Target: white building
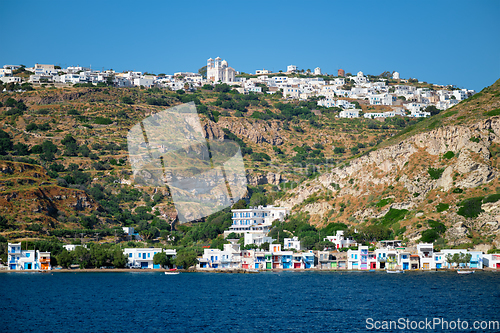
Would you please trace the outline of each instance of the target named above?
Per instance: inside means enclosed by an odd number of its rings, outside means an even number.
[[[298,86],[288,86],[283,88],[283,98],[291,98],[298,99],[300,96],[300,90]]]
[[[338,117],[341,118],[358,118],[359,116],[360,109],[347,109],[347,110],[340,111]]]
[[[232,244],[224,244],[223,250],[217,249],[204,249],[204,253],[202,257],[197,260],[199,261],[198,268],[224,269],[229,269],[240,268],[241,263],[242,259],[242,255],[239,244]]]
[[[282,247],[286,250],[294,249],[298,251],[301,251],[301,243],[299,239],[296,236],[292,238],[284,238],[284,247]]]
[[[400,78],[400,73],[395,71],[393,74],[392,78],[395,80],[399,80]]]
[[[287,65],[287,73],[296,73],[297,71],[297,66],[293,65],[289,65],[288,67]]]
[[[232,226],[224,232],[225,237],[232,232],[237,233],[255,233],[259,234],[266,233],[271,229],[272,222],[276,220],[283,221],[290,212],[288,209],[282,207],[266,206],[268,207],[259,206],[257,207],[253,207],[246,209],[232,209],[233,216],[232,218],[233,222]]]
[[[328,236],[323,240],[325,241],[329,241],[335,244],[335,249],[347,248],[350,247],[358,245],[355,241],[350,238],[348,238],[344,237],[344,231],[342,230],[337,230],[335,236]]]
[[[41,252],[38,250],[22,250],[21,243],[8,243],[8,258],[7,260],[8,270],[24,270],[28,271],[37,270],[51,270],[50,257],[50,252]]]
[[[270,74],[271,72],[271,71],[264,69],[260,70],[256,70],[255,74],[258,75],[266,74]]]
[[[171,258],[175,258],[176,254],[176,249],[169,249],[165,250],[161,248],[125,248],[124,253],[127,257],[128,261],[127,265],[128,267],[145,269],[160,268],[160,265],[154,265],[153,260],[154,255],[161,252],[165,252],[167,256]]]
[[[354,250],[349,249],[347,253],[348,265],[348,269],[353,270],[361,270],[376,269],[376,259],[374,254],[368,252],[368,246],[358,246],[358,249]]]
[[[488,267],[494,269],[500,269],[500,254],[484,254],[483,257],[483,263],[484,267]]]
[[[252,244],[256,245],[259,249],[264,243],[268,243],[270,244],[275,240],[270,237],[266,236],[267,232],[255,233],[251,233],[247,232],[249,233],[244,233],[244,246],[246,246]]]
[[[235,78],[236,72],[233,68],[228,66],[228,64],[226,60],[221,61],[221,57],[217,57],[215,60],[211,58],[207,60],[207,78],[209,81],[217,83],[218,82],[224,83],[235,82]]]
[[[63,248],[67,250],[68,251],[74,251],[77,247],[82,246],[82,245],[74,244],[67,244],[63,245]],[[87,245],[83,245],[84,246],[82,247],[87,248]]]
[[[58,73],[58,71],[59,70],[55,69],[54,65],[44,64],[35,64],[34,69],[34,74],[37,75],[54,75]]]
[[[378,94],[374,95],[370,95],[368,96],[370,104],[373,105],[391,105],[393,104],[393,100],[392,95],[386,94]]]
[[[421,244],[417,244],[417,254],[419,255],[420,259],[420,268],[425,270],[430,269],[434,269],[436,268],[433,255],[434,250],[433,248],[433,244],[431,243],[419,243]]]
[[[316,67],[314,70],[314,74],[317,75],[322,75],[321,69],[320,67]]]
[[[138,86],[151,87],[154,85],[156,78],[155,76],[145,75],[145,76],[138,78],[134,78],[133,81],[134,86]]]

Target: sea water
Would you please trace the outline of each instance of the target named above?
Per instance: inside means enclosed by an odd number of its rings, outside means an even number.
[[[457,331],[457,319],[461,322],[461,331],[482,331],[472,329],[473,322],[500,321],[500,273],[480,272],[462,276],[454,272],[407,272],[403,274],[388,274],[384,272],[264,272],[256,274],[183,273],[176,275],[166,275],[161,272],[51,273],[12,273],[0,273],[0,332],[346,332]],[[436,320],[442,320],[442,326],[423,327],[421,322]],[[414,328],[409,325],[420,324],[423,329]],[[484,329],[488,332],[495,332],[499,330]],[[469,329],[463,329],[466,321]],[[443,326],[445,320],[449,327]]]

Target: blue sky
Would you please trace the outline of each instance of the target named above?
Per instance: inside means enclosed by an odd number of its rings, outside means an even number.
[[[385,71],[398,71],[403,78],[413,77],[424,81],[441,84],[454,84],[460,87],[479,90],[500,79],[500,1],[271,1],[213,1],[30,1],[3,1],[0,64],[24,64],[31,67],[36,63],[51,63],[66,66],[74,65],[91,66],[95,69],[133,70],[172,74],[178,71],[196,71],[207,63],[205,59],[219,57],[227,60],[231,67],[244,72],[254,72],[258,69],[285,70],[287,65],[292,64],[304,69],[320,67],[323,72],[334,73],[340,68],[353,73],[379,74]]]

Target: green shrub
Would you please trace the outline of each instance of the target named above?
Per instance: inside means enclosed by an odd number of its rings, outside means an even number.
[[[500,115],[500,108],[494,110],[492,110],[488,112],[487,112],[484,114],[490,117],[495,116],[496,116]]]
[[[428,226],[440,234],[442,234],[446,231],[446,227],[443,223],[429,219],[427,222]]]
[[[443,173],[445,169],[443,168],[429,168],[428,171],[428,173],[432,179],[437,179],[441,178],[442,174]]]
[[[483,197],[473,197],[475,198],[470,198],[465,200],[460,203],[459,204],[460,208],[456,213],[467,218],[476,218],[480,213],[484,211],[481,207],[482,203]]]
[[[380,219],[381,224],[386,225],[390,225],[395,223],[399,221],[404,218],[404,217],[408,212],[408,210],[404,209],[401,210],[397,209],[390,208],[388,212],[385,216]]]
[[[96,117],[94,120],[94,122],[95,124],[106,125],[112,124],[114,122],[111,119],[103,117]]]
[[[443,156],[444,158],[449,159],[453,158],[456,155],[451,151],[446,152]]]
[[[340,190],[340,186],[339,185],[335,183],[331,183],[330,185],[336,190],[339,191]]]
[[[389,199],[383,199],[376,203],[375,206],[378,207],[383,207],[390,203],[393,200],[388,198]]]
[[[121,98],[122,103],[129,104],[134,104],[134,102],[129,96],[125,96]]]
[[[499,200],[500,200],[500,193],[495,193],[497,194],[493,194],[486,197],[483,201],[483,203],[495,202]]]
[[[473,142],[478,143],[480,142],[480,138],[476,137],[471,137],[469,140]]]
[[[422,232],[420,242],[427,243],[433,243],[435,240],[439,238],[439,235],[437,231],[433,229],[429,229]]]
[[[439,203],[436,207],[436,211],[438,212],[442,212],[449,209],[449,204],[441,203]]]
[[[452,192],[455,193],[463,193],[463,189],[459,188],[454,188]]]
[[[452,116],[458,113],[458,111],[450,111],[446,113],[443,115],[444,118]]]

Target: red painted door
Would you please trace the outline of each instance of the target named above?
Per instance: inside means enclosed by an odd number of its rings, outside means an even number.
[[[373,262],[371,263],[370,264],[370,268],[372,269],[376,269],[376,264],[377,263]]]

